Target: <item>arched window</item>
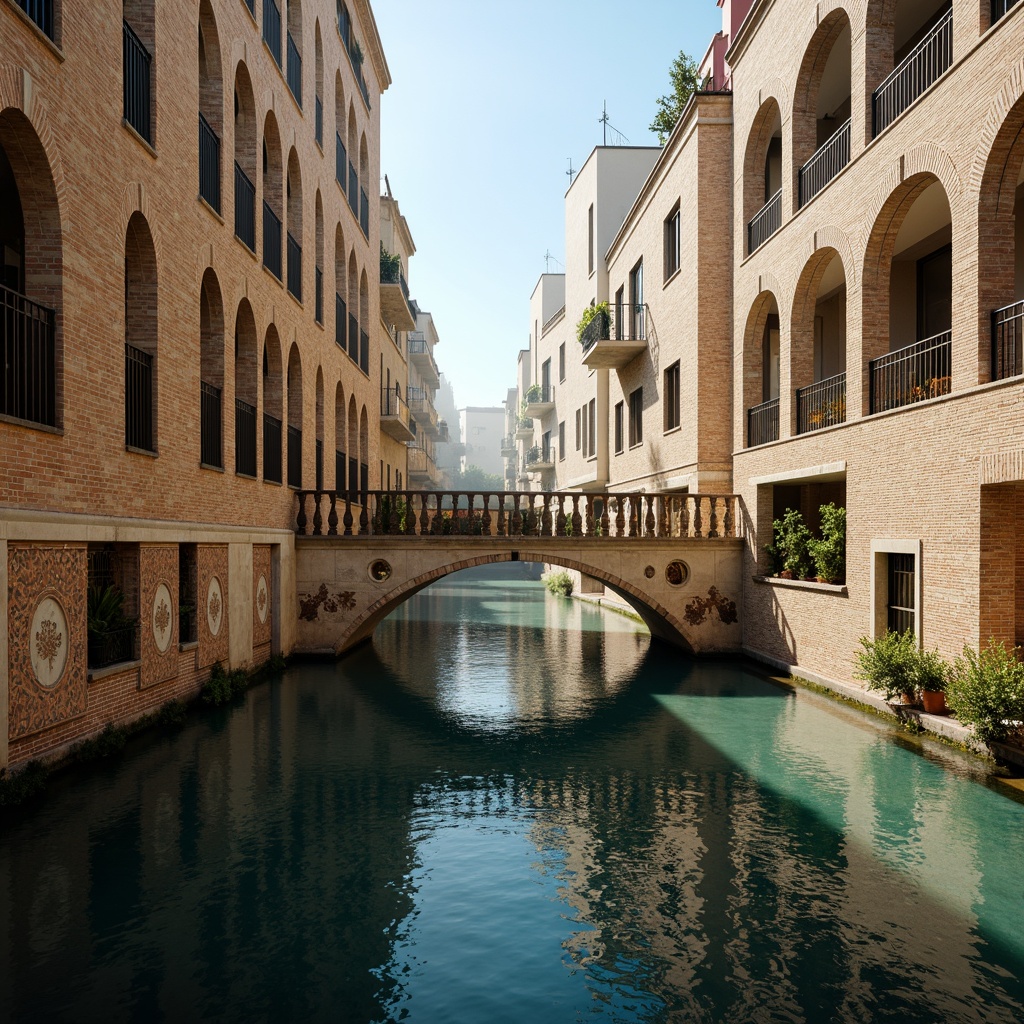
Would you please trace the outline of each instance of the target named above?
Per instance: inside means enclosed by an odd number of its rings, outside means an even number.
[[[125,242],[125,441],[128,448],[156,452],[158,375],[157,354],[158,319],[157,314],[157,273],[155,249],[149,226],[144,216],[136,211],[129,221]]]
[[[315,141],[323,150],[323,107],[324,85],[323,48],[319,18],[315,23]]]
[[[346,189],[348,160],[346,144],[345,105],[344,93],[340,71],[336,73],[335,84],[336,170],[336,180],[343,193]]]
[[[365,507],[367,500],[367,492],[369,488],[369,421],[366,406],[361,408],[359,432],[360,442],[360,489],[362,496],[362,502]]]
[[[347,294],[348,294],[346,256],[344,239],[341,225],[337,224],[335,234],[334,262],[335,270],[335,337],[336,343],[343,351],[347,351],[348,319]]]
[[[357,496],[359,480],[359,429],[358,410],[354,395],[349,398],[348,415],[348,490],[352,500],[358,500]]]
[[[366,186],[370,179],[368,148],[365,133],[361,136],[360,145],[360,178],[361,179],[359,213],[360,227],[365,237],[369,238],[369,200],[366,190]]]
[[[199,194],[217,213],[221,212],[221,171],[220,142],[223,132],[223,98],[220,48],[215,18],[209,0],[202,0],[200,5],[198,35],[199,119]]]
[[[252,87],[248,72],[244,64],[240,63],[236,69],[233,104],[234,128],[234,202],[235,234],[252,252],[256,252],[256,201],[257,149],[255,104]]]
[[[359,283],[357,263],[354,248],[349,253],[348,270],[348,353],[353,362],[358,362],[359,352]]]
[[[303,384],[301,362],[298,346],[293,344],[289,352],[287,387],[288,425],[287,438],[287,452],[288,486],[295,488],[302,488]]]
[[[322,325],[324,321],[323,302],[324,231],[324,219],[321,192],[317,189],[315,197],[315,321]]]
[[[262,154],[263,174],[263,265],[279,280],[283,280],[282,255],[282,214],[283,170],[281,145],[276,120],[270,111],[265,120]]]
[[[264,412],[263,417],[263,477],[266,482],[282,484],[282,433],[283,411],[282,376],[282,359],[280,339],[275,325],[271,324],[267,330],[263,352],[262,367]]]
[[[777,440],[779,435],[780,353],[779,311],[775,296],[768,292],[762,292],[756,299],[749,313],[744,338],[743,407],[746,411],[746,448]]]
[[[355,161],[357,157],[357,132],[354,106],[350,103],[348,125],[348,181],[346,190],[349,206],[354,216],[358,219],[359,213],[359,181]]]
[[[289,153],[287,179],[287,286],[290,293],[300,301],[302,300],[302,256],[303,222],[301,173],[297,154],[294,148]]]
[[[370,362],[369,341],[369,293],[367,276],[364,270],[360,279],[359,295],[360,321],[359,350],[359,365],[361,370],[368,375]]]
[[[235,435],[235,474],[256,478],[257,473],[257,422],[258,390],[257,337],[253,311],[247,299],[242,299],[237,310],[234,334]]]
[[[155,0],[123,0],[123,118],[147,143],[156,144],[156,78],[155,71],[156,49],[155,22]]]
[[[302,19],[301,0],[288,0],[287,7],[287,43],[286,76],[289,87],[298,105],[302,108],[302,54],[303,50],[302,31]]]
[[[336,384],[335,405],[335,490],[339,494],[345,491],[347,464],[346,448],[347,444],[345,394],[341,381]]]
[[[222,437],[223,433],[222,396],[224,384],[224,317],[221,293],[216,274],[212,268],[207,268],[202,279],[200,303],[200,464],[223,469]]]
[[[316,421],[315,426],[316,433],[315,444],[315,489],[319,491],[324,489],[324,381],[322,367],[318,366],[316,375],[315,412]]]

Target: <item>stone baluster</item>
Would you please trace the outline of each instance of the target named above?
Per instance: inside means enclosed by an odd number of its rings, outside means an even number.
[[[601,527],[601,536],[606,538],[610,536],[610,520],[608,510],[609,500],[606,495],[602,500],[602,512],[600,521]]]
[[[616,536],[621,537],[625,536],[625,521],[624,496],[620,495],[616,497]]]
[[[640,496],[636,494],[629,495],[628,534],[629,538],[634,538],[638,535],[638,531],[640,523]]]
[[[307,521],[305,508],[306,492],[301,490],[297,492],[298,505],[297,524],[296,532],[300,535],[306,535]]]
[[[586,536],[591,537],[594,535],[594,498],[589,495],[585,497],[586,515]]]
[[[702,496],[698,494],[694,495],[693,516],[693,534],[695,538],[699,538],[703,536],[702,527]]]
[[[330,491],[329,496],[328,535],[333,536],[337,536],[338,517],[336,505],[337,501],[337,495],[336,491]]]
[[[467,502],[467,513],[460,532],[467,535],[471,535],[475,533],[476,526],[475,519],[475,509],[476,493],[469,492]],[[453,500],[458,496],[453,495]]]
[[[321,509],[321,496],[322,492],[314,491],[312,495],[314,504],[313,509],[313,536],[319,536],[323,535],[323,519]]]
[[[492,536],[492,519],[490,511],[490,502],[491,494],[485,493],[483,496],[484,505],[483,506],[482,518],[483,534],[486,536]]]
[[[566,523],[567,519],[564,508],[564,497],[559,494],[556,499],[557,501],[557,511],[555,517],[555,535],[561,537],[566,536]]]
[[[353,520],[351,505],[351,491],[346,491],[345,496],[345,512],[343,518],[345,536],[351,536],[353,532],[352,530]]]
[[[663,538],[671,536],[671,529],[670,524],[671,514],[670,509],[672,500],[672,496],[665,496],[657,499],[658,513],[658,535]]]
[[[548,537],[552,536],[552,519],[551,506],[552,496],[549,492],[545,492],[542,497],[541,532],[543,536]]]
[[[384,533],[388,524],[382,522],[382,510],[379,496],[373,508],[369,513],[371,530],[374,535],[379,535]],[[370,497],[368,493],[364,495],[364,504],[369,507]]]
[[[579,494],[575,492],[572,496],[572,534],[574,539],[578,539],[582,533],[582,517],[579,508]]]
[[[734,508],[736,500],[735,496],[727,496],[725,499],[724,528],[724,536],[729,537],[734,536],[735,525]]]
[[[368,510],[369,494],[365,490],[362,494],[362,502],[359,520],[359,529],[360,535],[368,533],[370,529],[369,516]]]
[[[719,532],[718,499],[718,495],[712,495],[708,497],[709,505],[709,514],[708,537],[714,537],[722,536]]]
[[[431,520],[429,531],[430,535],[440,535],[442,531],[442,499],[440,493],[433,492],[434,504],[433,513]]]
[[[645,496],[646,504],[645,531],[646,537],[652,537],[656,536],[656,520],[654,510],[654,504],[655,498],[649,494]]]
[[[416,517],[414,509],[413,492],[406,491],[404,494],[405,508],[405,526],[404,533],[407,535],[414,535],[416,531]]]
[[[497,496],[499,501],[497,518],[497,535],[502,537],[506,536],[506,520],[505,505],[508,497],[507,492],[502,492]]]
[[[678,510],[678,519],[677,528],[679,537],[684,538],[689,537],[689,495],[683,495],[679,501]]]
[[[397,490],[390,495],[389,508],[389,526],[388,533],[397,534],[400,532],[400,518],[398,510],[398,504],[399,496]]]
[[[514,500],[511,528],[511,536],[522,536],[522,531],[523,521],[520,509],[520,500],[521,496],[520,492],[515,492],[513,496]]]

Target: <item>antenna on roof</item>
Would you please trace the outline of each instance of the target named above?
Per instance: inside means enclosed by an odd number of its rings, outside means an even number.
[[[545,274],[550,272],[549,266],[551,261],[554,261],[558,266],[562,267],[563,265],[551,254],[549,248],[546,252],[544,257],[545,261]]]
[[[574,174],[576,173],[572,166],[572,160],[571,156],[568,160],[568,169],[566,172],[569,178],[571,187]]]
[[[612,146],[619,146],[628,144],[629,140],[611,124],[608,118],[606,106],[606,101],[604,101],[602,115],[599,121],[603,127],[603,145],[608,146],[608,133],[609,128],[613,134]]]

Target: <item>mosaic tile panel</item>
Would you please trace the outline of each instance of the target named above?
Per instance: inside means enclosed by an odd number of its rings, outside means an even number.
[[[140,550],[140,628],[142,665],[139,684],[141,689],[175,678],[178,672],[177,653],[179,623],[178,618],[178,545],[141,545]]]
[[[197,611],[199,650],[198,664],[201,669],[220,661],[227,666],[229,656],[228,575],[228,549],[226,545],[199,545],[197,552],[198,574],[198,599],[199,607]]]
[[[253,648],[271,641],[273,617],[271,579],[271,549],[269,545],[253,545]]]

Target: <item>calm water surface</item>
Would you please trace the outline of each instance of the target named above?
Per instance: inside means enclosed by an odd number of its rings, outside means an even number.
[[[299,666],[223,710],[202,714],[169,738],[144,737],[86,779],[61,779],[39,805],[0,819],[0,1018],[13,1020],[522,1022],[617,1021],[1024,1021],[1024,807],[951,752],[911,744],[884,725],[810,694],[792,692],[729,663],[695,665],[656,645],[620,616],[548,596],[537,583],[463,582],[457,576],[422,593],[379,628],[374,643],[337,665]]]

